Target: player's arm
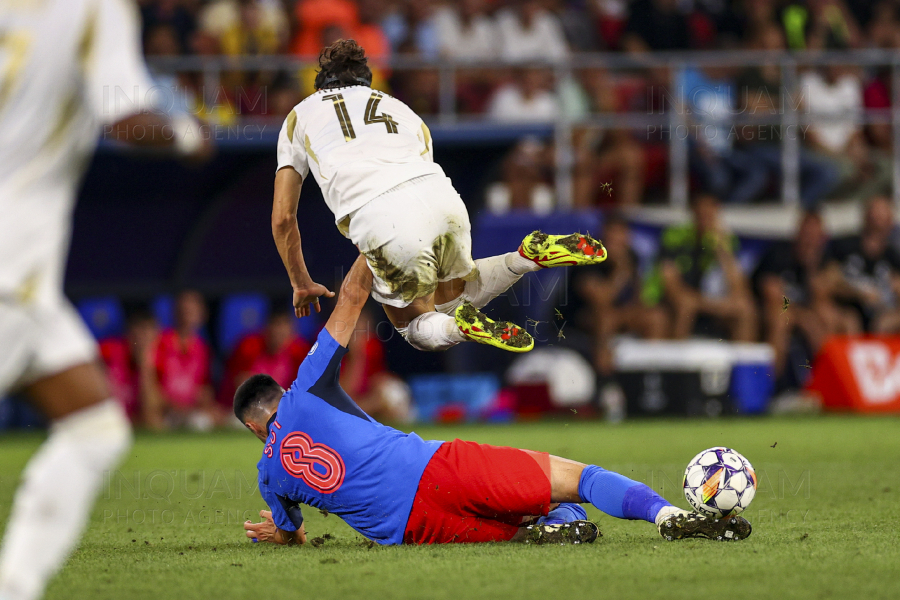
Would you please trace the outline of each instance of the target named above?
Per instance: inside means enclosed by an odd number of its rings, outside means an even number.
[[[296,170],[290,167],[283,167],[276,172],[272,216],[272,231],[275,242],[290,279],[293,290],[293,303],[296,316],[301,317],[310,315],[310,304],[314,307],[317,313],[321,310],[319,302],[319,296],[333,297],[335,293],[312,280],[308,272],[303,255],[297,217],[302,178]]]
[[[211,143],[201,135],[199,121],[186,114],[171,117],[153,108],[154,84],[144,63],[140,41],[140,21],[135,5],[124,0],[108,0],[96,3],[85,33],[80,66],[84,98],[94,117],[103,127],[104,138],[137,146],[166,147],[173,148],[182,155],[204,158],[211,153]]]
[[[372,274],[363,255],[360,255],[354,263],[342,284],[336,306],[326,324],[325,328],[335,341],[342,346],[348,346],[360,314],[367,301],[372,285]]]
[[[276,526],[273,519],[271,511],[260,510],[260,515],[264,520],[258,523],[253,523],[249,520],[244,523],[245,535],[249,538],[261,542],[265,542],[283,545],[291,545],[296,544],[301,545],[307,542],[307,538],[303,524],[295,531],[290,531],[284,530]]]
[[[104,126],[103,139],[124,143],[131,146],[174,150],[177,154],[194,159],[205,159],[212,154],[213,145],[207,135],[202,130],[201,124],[195,119],[186,115],[171,117],[165,114],[150,112],[142,112],[125,117],[110,125]]]

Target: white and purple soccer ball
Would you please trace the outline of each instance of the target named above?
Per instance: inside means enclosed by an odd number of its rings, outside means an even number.
[[[757,477],[753,468],[747,459],[733,449],[722,447],[715,447],[700,452],[688,463],[683,480],[683,489],[686,498],[696,511],[710,517],[718,518],[740,514],[748,507],[755,495],[757,484]]]

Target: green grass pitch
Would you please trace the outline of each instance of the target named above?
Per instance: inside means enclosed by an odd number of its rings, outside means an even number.
[[[251,543],[242,536],[241,523],[264,507],[254,485],[261,444],[242,431],[209,435],[139,436],[127,462],[106,480],[82,544],[48,590],[47,598],[128,599],[363,598],[497,599],[660,598],[900,598],[900,534],[897,495],[900,490],[900,421],[896,418],[823,417],[790,419],[632,422],[613,427],[599,422],[544,422],[501,426],[475,425],[416,428],[425,438],[462,439],[541,450],[612,469],[649,484],[678,505],[687,506],[680,489],[682,468],[699,450],[716,445],[731,446],[747,456],[759,473],[760,490],[746,515],[754,525],[753,535],[744,542],[720,543],[703,540],[665,542],[650,524],[616,520],[589,509],[589,516],[599,523],[604,536],[591,546],[541,547],[502,544],[417,547],[371,547],[338,518],[305,508],[310,539],[330,535],[320,546],[282,547]],[[0,439],[0,519],[5,524],[18,475],[40,440],[39,436],[15,435]]]

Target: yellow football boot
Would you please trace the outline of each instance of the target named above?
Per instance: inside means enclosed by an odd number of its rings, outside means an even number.
[[[534,346],[534,339],[523,328],[510,322],[503,321],[495,322],[489,318],[468,302],[464,302],[456,309],[455,320],[458,327],[465,337],[476,342],[493,346],[507,351],[519,353],[530,351]]]
[[[534,231],[524,239],[518,250],[521,256],[531,260],[542,267],[576,266],[598,264],[606,260],[607,253],[601,242],[586,234],[554,235],[546,234],[540,231]]]

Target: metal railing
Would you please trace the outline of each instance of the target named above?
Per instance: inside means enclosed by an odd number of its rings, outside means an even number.
[[[450,126],[489,121],[486,115],[463,115],[456,110],[459,72],[476,70],[494,70],[505,74],[515,67],[534,67],[552,70],[557,88],[583,69],[602,69],[612,72],[637,74],[654,69],[666,69],[670,89],[664,91],[671,105],[662,112],[644,111],[593,113],[585,118],[571,119],[562,109],[552,125],[555,154],[555,180],[558,204],[564,207],[571,205],[574,158],[573,131],[583,126],[648,132],[651,127],[668,128],[668,198],[674,206],[686,206],[690,186],[689,135],[678,135],[679,131],[688,131],[692,112],[679,86],[686,69],[690,67],[735,67],[778,66],[781,74],[781,97],[802,98],[802,91],[797,89],[799,71],[807,67],[841,65],[870,69],[890,68],[891,108],[886,110],[870,110],[830,119],[803,114],[796,102],[781,102],[779,113],[767,119],[747,119],[735,114],[730,124],[776,125],[795,128],[813,122],[845,122],[848,118],[860,126],[872,124],[890,124],[892,129],[893,196],[900,207],[900,50],[861,50],[835,52],[767,52],[763,51],[663,52],[634,55],[615,53],[576,54],[561,62],[542,62],[514,63],[497,60],[456,62],[444,60],[428,61],[416,57],[399,55],[377,65],[391,70],[394,77],[413,70],[436,70],[438,74],[438,109],[436,114],[422,116],[443,126]],[[312,64],[309,60],[291,56],[214,56],[154,57],[148,61],[157,73],[200,72],[205,90],[215,89],[222,84],[223,74],[237,72],[279,72],[296,73]],[[781,202],[791,207],[800,204],[800,167],[801,141],[798,136],[783,135],[781,140],[782,158]]]

